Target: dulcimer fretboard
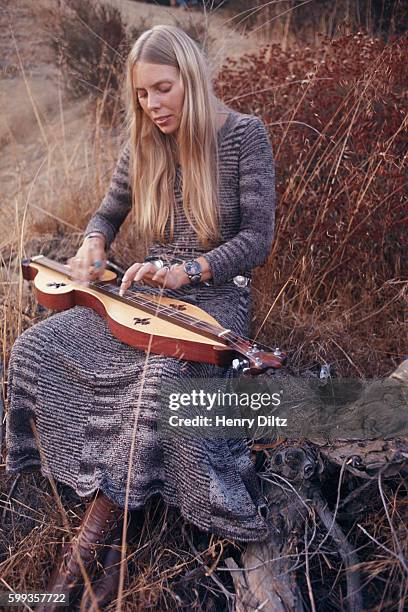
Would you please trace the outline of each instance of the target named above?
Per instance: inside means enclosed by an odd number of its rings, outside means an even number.
[[[119,287],[111,283],[104,281],[90,281],[87,286],[96,292],[110,297],[125,304],[137,307],[147,313],[165,320],[218,342],[225,342],[226,345],[233,345],[239,340],[239,336],[230,330],[218,325],[211,324],[169,307],[143,297],[139,294],[133,291],[128,291],[126,296],[119,296]],[[32,262],[71,278],[68,266],[57,262],[42,255],[30,258]]]

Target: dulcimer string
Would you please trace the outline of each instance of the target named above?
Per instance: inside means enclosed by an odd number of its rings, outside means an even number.
[[[218,340],[226,338],[228,339],[228,345],[232,347],[238,347],[232,337],[233,334],[235,337],[248,342],[254,345],[254,340],[244,335],[239,335],[239,336],[230,330],[227,330],[221,326],[217,326],[210,324],[208,324],[203,321],[201,323],[214,329],[222,332],[228,331],[228,335],[226,334],[218,338]],[[170,308],[162,305],[161,308],[166,309],[167,312],[171,312],[172,318],[177,319],[178,317],[180,322],[189,320],[200,323],[200,320],[197,319],[188,315],[179,314],[178,311],[174,311]],[[136,298],[129,300],[136,303],[140,298],[138,297],[141,295],[139,291],[133,291],[128,289],[126,292],[127,295],[132,295],[136,296]],[[274,349],[262,343],[256,342],[256,345],[262,347],[262,350],[273,352]],[[149,294],[148,292],[145,294],[155,297],[166,297],[171,300],[171,296],[167,296],[163,293],[153,293]],[[156,303],[149,300],[146,302],[150,305],[154,305]],[[113,287],[112,292],[116,289],[119,293],[119,288]],[[181,298],[173,298],[175,299],[182,300]]]
[[[242,352],[242,345],[238,344],[237,340],[248,342],[253,345],[253,340],[243,336],[239,336],[230,330],[226,329],[219,325],[215,325],[201,320],[189,315],[184,314],[174,309],[151,300],[144,299],[141,294],[130,290],[127,291],[128,297],[119,296],[119,286],[102,281],[90,281],[88,285],[91,289],[127,304],[137,306],[141,309],[153,315],[180,325],[182,327],[195,331],[195,332],[225,344],[238,352]],[[51,269],[71,278],[69,271],[69,266],[60,263],[43,256],[37,256],[30,259],[35,263],[42,265],[46,268]],[[157,297],[168,297],[161,293],[157,294],[151,294]],[[273,348],[269,350],[273,353]]]
[[[119,287],[112,285],[107,285],[101,286],[97,283],[90,281],[90,286],[103,293],[108,293],[114,298],[119,299],[148,311],[156,316],[178,324],[182,327],[191,329],[195,332],[223,343],[232,348],[238,351],[243,348],[235,341],[241,338],[230,330],[225,329],[221,326],[211,324],[180,312],[170,307],[158,304],[155,302],[142,298],[137,292],[131,291],[126,292],[134,297],[129,296],[125,298],[119,296]],[[157,294],[151,294],[160,297]]]

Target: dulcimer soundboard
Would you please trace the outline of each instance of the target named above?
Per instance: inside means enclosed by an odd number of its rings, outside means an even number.
[[[124,296],[119,296],[119,287],[116,273],[106,269],[101,279],[85,286],[71,280],[70,267],[40,255],[22,261],[23,277],[34,282],[36,298],[40,304],[53,310],[64,310],[77,306],[85,306],[93,309],[106,320],[112,334],[122,342],[145,351],[186,360],[211,363],[221,366],[228,366],[232,364],[235,369],[246,375],[256,375],[270,368],[281,368],[286,361],[286,355],[278,349],[266,349],[222,326],[209,314],[200,308],[187,302],[160,295],[152,295],[136,291],[127,291]]]

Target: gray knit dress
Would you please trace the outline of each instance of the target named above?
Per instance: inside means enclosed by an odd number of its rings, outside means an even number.
[[[72,487],[79,496],[88,497],[98,488],[120,506],[124,506],[133,426],[140,390],[143,386],[137,422],[129,492],[129,509],[141,508],[153,494],[160,494],[167,503],[178,507],[184,518],[204,530],[220,536],[243,541],[264,540],[272,530],[266,511],[265,500],[251,459],[247,436],[210,439],[199,436],[164,436],[157,423],[162,406],[160,396],[162,386],[185,377],[229,379],[232,369],[151,354],[147,362],[145,352],[120,342],[112,335],[105,320],[90,308],[78,306],[66,311],[54,314],[22,333],[13,346],[9,363],[8,404],[6,423],[6,473],[16,473],[27,466],[38,465],[42,473]],[[269,254],[274,232],[275,192],[274,163],[270,140],[260,118],[230,110],[227,120],[218,132],[222,244],[207,252],[201,248],[182,211],[181,168],[177,168],[175,187],[176,215],[173,241],[152,245],[149,254],[177,256],[185,260],[204,255],[212,269],[212,286],[184,286],[176,291],[167,290],[165,294],[195,304],[215,317],[221,325],[242,335],[249,335],[250,315],[250,287],[237,287],[231,279],[263,263]],[[129,152],[126,146],[120,156],[107,194],[84,232],[101,231],[110,245],[132,206],[128,178]],[[35,422],[44,456],[42,462],[29,419]]]

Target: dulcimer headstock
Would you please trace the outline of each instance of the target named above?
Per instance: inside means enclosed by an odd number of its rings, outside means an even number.
[[[275,369],[279,369],[287,362],[287,355],[277,347],[272,351],[263,349],[253,342],[249,340],[237,338],[234,343],[234,349],[239,356],[233,360],[232,364],[235,370],[243,374],[252,376],[260,374],[271,368]]]

